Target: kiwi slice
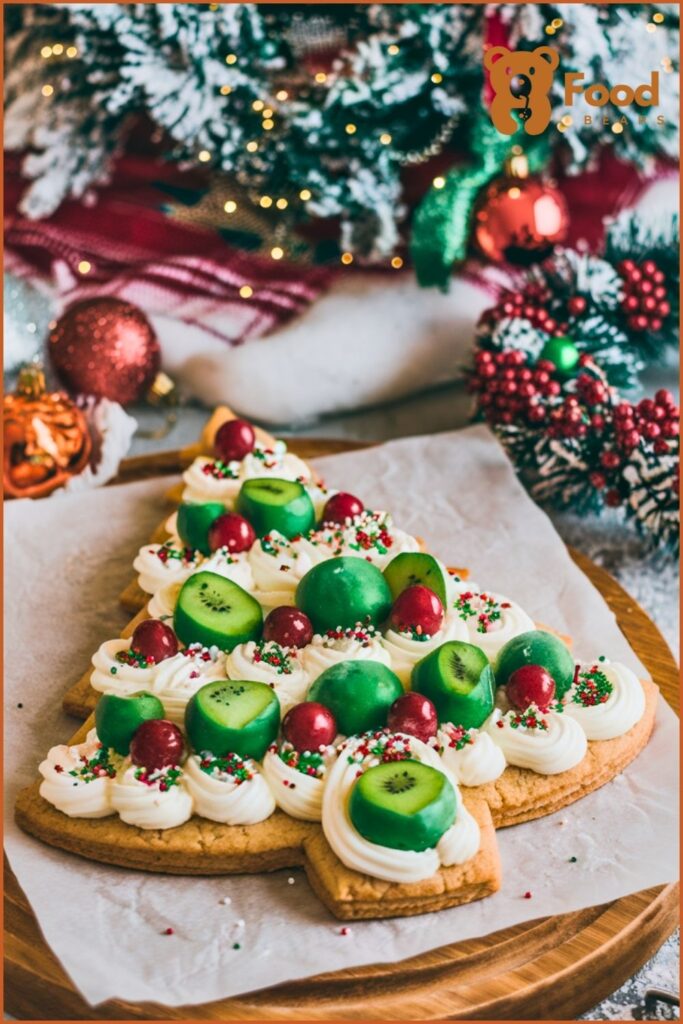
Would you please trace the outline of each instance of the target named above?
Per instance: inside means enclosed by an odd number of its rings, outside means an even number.
[[[349,803],[349,815],[356,830],[368,841],[394,849],[420,852],[435,847],[439,840],[455,820],[457,804],[453,786],[443,773],[432,767],[410,759],[404,761],[384,763],[371,768],[363,773],[352,788]]]
[[[272,531],[276,531],[289,539],[299,534],[309,531],[315,524],[315,513],[312,501],[308,493],[301,483],[277,478],[264,477],[247,480],[243,483],[236,501],[236,511],[248,519],[259,538]]]
[[[95,722],[98,738],[104,747],[111,748],[123,756],[127,755],[132,737],[142,723],[151,719],[163,719],[165,714],[162,702],[152,693],[145,691],[139,691],[129,696],[121,696],[114,694],[105,694],[100,698],[95,711]]]
[[[447,604],[446,584],[443,571],[436,559],[430,554],[418,552],[403,552],[394,557],[388,564],[384,571],[384,577],[391,591],[392,598],[394,602],[403,591],[414,585],[422,585],[433,591],[439,598],[445,609]]]
[[[460,641],[449,641],[436,648],[414,666],[411,677],[412,688],[428,697],[435,704],[440,722],[448,722],[468,728],[478,728],[493,711],[495,682],[492,668],[484,652],[474,645]]]
[[[184,503],[180,505],[177,514],[177,528],[178,534],[185,545],[206,555],[212,554],[208,538],[208,531],[214,520],[225,512],[225,505],[215,502],[207,503]]]
[[[215,573],[205,572],[194,573],[181,587],[174,612],[173,623],[178,638],[186,645],[198,642],[207,647],[215,645],[225,651],[230,651],[237,645],[260,637],[263,625],[262,609],[254,598],[236,583]]]
[[[254,681],[219,680],[205,684],[192,697],[187,705],[185,713],[185,727],[190,742],[195,752],[209,751],[219,758],[233,752],[243,758],[261,759],[277,735],[280,721],[280,704],[273,690],[266,684]]]
[[[547,670],[555,682],[557,698],[561,698],[573,683],[574,671],[574,661],[570,652],[564,643],[553,634],[540,630],[534,630],[518,635],[507,642],[498,653],[495,671],[497,685],[505,685],[514,671],[525,665],[539,665]]]

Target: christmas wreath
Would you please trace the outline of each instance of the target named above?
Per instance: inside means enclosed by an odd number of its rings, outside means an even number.
[[[582,513],[618,507],[654,545],[677,553],[679,548],[679,410],[668,390],[634,403],[621,395],[618,388],[634,385],[644,352],[659,357],[677,342],[678,238],[675,224],[672,236],[655,238],[643,232],[634,220],[626,216],[611,229],[602,258],[563,249],[528,273],[516,288],[503,290],[496,304],[484,313],[479,323],[469,385],[475,397],[476,417],[485,419],[496,432],[535,499]]]

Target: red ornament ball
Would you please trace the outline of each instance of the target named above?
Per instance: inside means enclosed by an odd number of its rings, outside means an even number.
[[[249,550],[256,539],[255,531],[247,519],[235,513],[225,513],[213,521],[208,531],[209,548],[213,551],[226,546],[231,555]]]
[[[130,754],[133,764],[152,770],[162,769],[166,767],[173,767],[180,764],[184,748],[184,743],[181,731],[176,725],[165,719],[152,719],[142,723],[136,731],[131,742]]]
[[[256,439],[254,428],[248,421],[240,419],[234,419],[224,422],[216,433],[214,444],[217,455],[225,462],[241,460],[254,450]]]
[[[335,717],[330,709],[317,702],[304,702],[291,708],[286,715],[282,724],[283,737],[300,753],[317,751],[321,747],[332,744],[337,734],[337,725]]]
[[[398,597],[394,603],[390,616],[391,625],[400,632],[409,632],[414,630],[419,633],[432,636],[440,630],[443,624],[444,616],[444,609],[442,603],[437,594],[424,585],[416,584],[405,589]]]
[[[512,705],[522,711],[534,704],[542,710],[547,709],[555,696],[555,681],[548,671],[541,665],[522,665],[510,675],[506,688],[507,696]]]
[[[333,523],[343,525],[346,521],[360,515],[364,512],[364,506],[360,499],[349,493],[345,492],[339,492],[330,497],[325,504],[322,515],[322,523]]]
[[[294,606],[280,606],[271,610],[265,618],[263,630],[263,638],[267,641],[273,641],[284,647],[302,648],[311,643],[313,636],[313,626],[307,615]]]
[[[71,306],[59,319],[49,336],[48,349],[55,372],[72,393],[92,395],[113,400],[125,405],[141,399],[149,389],[160,368],[160,347],[153,329],[143,312],[131,303],[112,297],[102,297],[82,301]]]
[[[504,177],[496,180],[486,188],[477,203],[474,213],[474,239],[481,252],[491,261],[527,265],[541,259],[566,237],[569,221],[568,209],[562,194],[550,185],[535,178]],[[545,327],[549,333],[553,333],[553,328],[546,322]]]
[[[131,649],[144,656],[146,660],[157,664],[164,660],[174,656],[178,653],[178,643],[176,635],[172,628],[160,620],[156,619],[148,619],[143,621],[136,627],[131,640]]]
[[[411,735],[426,743],[437,734],[438,724],[438,717],[435,705],[425,696],[415,691],[411,691],[398,698],[389,708],[387,724],[391,732],[399,732]]]

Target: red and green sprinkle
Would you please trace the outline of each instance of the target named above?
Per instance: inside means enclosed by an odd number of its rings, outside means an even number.
[[[255,642],[252,660],[255,664],[263,664],[276,669],[278,675],[288,675],[292,673],[293,663],[296,658],[296,650],[283,647],[276,642],[260,640]]]
[[[466,621],[476,615],[477,623],[476,631],[480,633],[487,633],[493,624],[501,619],[502,610],[510,607],[510,602],[499,602],[492,596],[486,593],[476,593],[472,591],[463,591],[454,603],[454,607],[461,620]]]
[[[182,548],[175,547],[172,541],[168,541],[156,548],[150,548],[149,552],[156,555],[159,560],[164,564],[171,560],[181,561],[187,564],[195,562],[197,558],[198,552],[191,548],[186,546]]]
[[[211,752],[205,751],[200,755],[199,768],[208,775],[226,781],[230,778],[237,786],[254,778],[254,772],[244,760],[233,752],[221,757],[214,756]]]
[[[597,664],[593,664],[590,669],[577,672],[572,691],[571,699],[573,703],[588,707],[606,703],[613,691],[613,686]]]
[[[229,479],[233,480],[238,478],[239,472],[239,464],[236,465],[218,459],[205,463],[202,467],[202,472],[206,475],[219,480]]]
[[[349,640],[358,642],[361,646],[365,648],[369,647],[374,639],[379,635],[379,631],[372,625],[364,625],[358,621],[353,627],[343,628],[339,626],[335,629],[331,629],[322,634],[322,646],[330,648],[337,641]]]
[[[279,749],[275,743],[270,748],[272,752],[276,752],[285,765],[307,776],[319,779],[324,777],[326,770],[325,760],[321,753],[314,751],[298,752],[290,742],[283,742]]]
[[[536,708],[532,706],[522,713],[518,712],[510,715],[508,718],[508,723],[512,729],[522,728],[531,730],[548,731],[548,726],[547,722]]]
[[[183,771],[178,767],[167,767],[160,769],[154,769],[150,770],[144,767],[139,767],[135,769],[134,776],[136,780],[150,787],[158,785],[158,789],[162,792],[168,791],[173,787],[178,785]]]
[[[447,746],[452,749],[459,751],[468,745],[472,745],[474,741],[470,731],[459,725],[446,724],[442,728],[442,730],[448,738]]]
[[[156,664],[155,660],[153,656],[147,657],[142,653],[134,650],[133,647],[129,649],[117,652],[115,656],[116,660],[121,663],[137,669],[145,669]],[[115,670],[111,670],[112,674],[116,674]]]
[[[88,783],[104,777],[113,778],[116,774],[116,770],[109,758],[109,751],[101,745],[95,755],[89,758],[85,755],[81,755],[80,760],[81,764],[78,768],[69,770],[68,775],[81,782]],[[58,774],[63,774],[64,767],[58,764],[53,767]]]

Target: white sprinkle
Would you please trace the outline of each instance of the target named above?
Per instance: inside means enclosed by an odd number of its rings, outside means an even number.
[[[287,879],[289,885],[291,885],[295,884],[295,878],[293,877],[289,877],[288,880]]]
[[[231,898],[227,896],[220,899],[219,902],[222,905],[227,905],[231,904]]]

